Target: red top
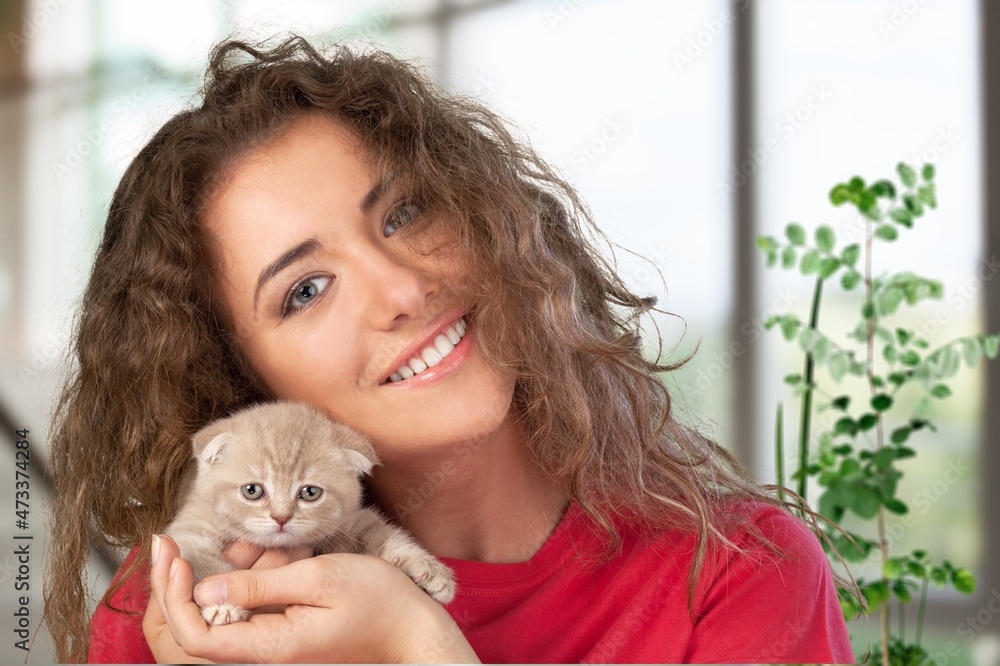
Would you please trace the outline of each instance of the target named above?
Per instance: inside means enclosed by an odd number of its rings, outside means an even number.
[[[624,527],[622,550],[610,563],[596,567],[573,555],[600,552],[591,521],[576,503],[571,503],[566,515],[532,559],[516,564],[497,564],[442,558],[457,574],[458,596],[447,608],[482,662],[790,663],[854,663],[854,657],[827,558],[815,536],[801,521],[774,507],[762,506],[753,511],[754,522],[767,537],[794,556],[776,563],[773,555],[759,546],[744,556],[721,550],[706,557],[695,598],[696,622],[691,621],[686,607],[686,584],[695,542],[694,536],[668,532],[648,541]],[[131,617],[99,606],[91,624],[90,662],[153,662],[140,625],[149,589],[145,575],[132,579],[112,601],[141,612]],[[745,532],[737,540],[746,547],[754,542]]]

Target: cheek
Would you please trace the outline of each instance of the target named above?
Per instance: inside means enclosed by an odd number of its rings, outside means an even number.
[[[346,397],[356,384],[358,357],[352,350],[356,348],[354,342],[342,331],[329,331],[329,327],[315,327],[310,330],[295,330],[289,325],[286,331],[275,331],[250,342],[246,347],[246,354],[252,366],[266,385],[277,398],[296,400],[316,405],[324,403],[324,396]]]

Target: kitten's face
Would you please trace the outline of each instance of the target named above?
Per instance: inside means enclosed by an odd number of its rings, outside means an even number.
[[[366,440],[352,430],[330,421],[310,408],[290,403],[276,403],[257,407],[212,424],[194,437],[195,454],[198,459],[197,495],[206,501],[205,510],[217,511],[227,537],[243,540],[268,549],[316,544],[336,534],[344,519],[358,508],[361,495],[359,475],[370,470],[375,458]]]

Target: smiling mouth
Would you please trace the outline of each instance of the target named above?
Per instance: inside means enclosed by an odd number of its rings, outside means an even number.
[[[381,383],[386,384],[404,381],[420,374],[437,365],[450,355],[466,333],[468,326],[465,315],[456,322],[448,327],[435,337],[433,341],[411,357]]]

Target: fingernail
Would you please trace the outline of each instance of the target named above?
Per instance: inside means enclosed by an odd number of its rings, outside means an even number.
[[[227,597],[227,589],[225,581],[220,579],[202,581],[194,590],[194,600],[201,606],[217,605],[226,603]]]
[[[159,553],[160,543],[160,539],[158,535],[154,534],[152,535],[151,550],[151,565],[156,563]]]
[[[179,564],[179,558],[175,558],[171,563],[170,570],[169,568],[168,578],[172,579],[176,572],[177,568]]]

